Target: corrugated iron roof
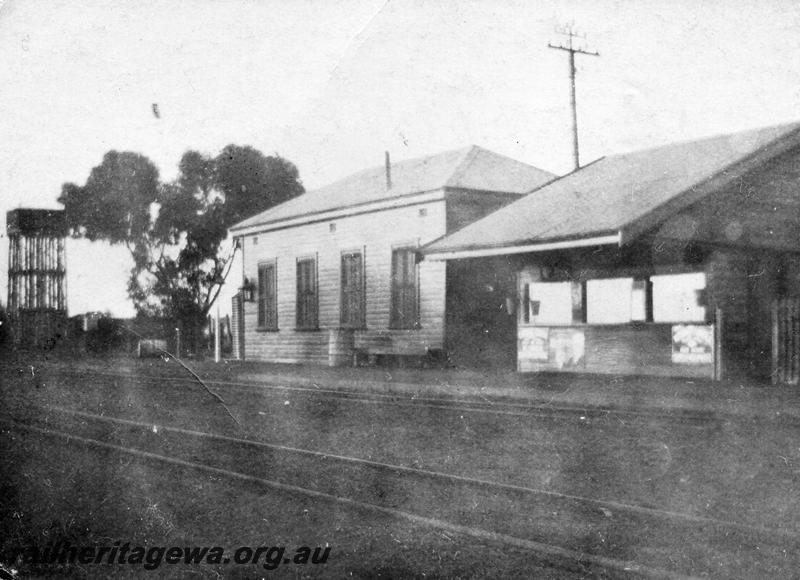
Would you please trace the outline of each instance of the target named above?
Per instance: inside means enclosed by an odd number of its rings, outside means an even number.
[[[383,165],[365,170],[323,187],[306,193],[234,225],[232,231],[294,218],[386,200],[413,194],[437,190],[445,187],[484,191],[524,194],[557,177],[551,173],[476,146],[472,146],[425,157],[390,164],[392,188],[387,190],[385,169]]]
[[[422,251],[427,254],[516,246],[558,240],[585,238],[620,232],[633,227],[664,207],[678,208],[682,199],[693,203],[692,194],[702,195],[702,184],[722,174],[727,178],[735,178],[743,163],[755,155],[790,144],[800,144],[800,123],[789,124],[605,157],[548,184],[524,197],[461,229],[426,246]]]

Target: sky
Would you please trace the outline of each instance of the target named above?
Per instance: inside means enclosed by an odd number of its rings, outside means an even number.
[[[251,145],[268,155],[277,153],[296,164],[306,189],[313,189],[365,168],[382,164],[386,149],[396,161],[475,144],[561,175],[573,169],[567,54],[547,47],[566,40],[557,30],[569,24],[586,37],[579,42],[600,57],[577,56],[577,82],[581,161],[661,144],[800,120],[800,6],[793,0],[682,1],[406,0],[216,0],[126,1],[0,0],[0,302],[7,302],[5,212],[18,207],[59,208],[56,200],[65,182],[83,183],[108,149],[143,153],[158,166],[163,181],[174,178],[181,154],[189,148],[214,155],[228,144]],[[134,313],[125,291],[130,261],[122,248],[70,239],[67,248],[68,314],[99,310],[126,317]],[[221,308],[229,312],[230,294],[240,284],[241,270],[235,266]]]

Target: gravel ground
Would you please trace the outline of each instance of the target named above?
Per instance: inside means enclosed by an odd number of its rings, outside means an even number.
[[[46,361],[37,361],[33,372],[21,364],[5,364],[1,390],[4,411],[25,415],[44,403],[225,434],[566,493],[606,499],[763,526],[800,530],[797,486],[800,473],[800,451],[791,426],[745,421],[679,426],[663,421],[639,419],[623,420],[610,416],[552,419],[455,412],[429,408],[367,405],[287,391],[219,389],[242,424],[237,426],[198,384],[158,382],[143,388],[126,379],[90,378],[69,381]],[[478,545],[463,538],[445,540],[436,532],[353,513],[303,498],[272,497],[267,519],[241,513],[265,499],[265,493],[250,489],[245,495],[194,473],[178,477],[128,460],[97,468],[97,458],[88,452],[44,445],[32,440],[4,435],[4,489],[15,499],[5,504],[1,525],[12,534],[3,542],[3,556],[9,557],[10,549],[53,529],[66,537],[78,533],[73,543],[98,543],[103,536],[131,541],[160,521],[177,540],[169,543],[247,545],[279,544],[278,540],[249,540],[239,532],[268,519],[294,535],[285,545],[330,545],[337,547],[326,566],[278,569],[286,577],[342,577],[351,573],[363,577],[422,577],[564,577],[566,571],[537,566],[529,554],[517,554],[504,548]],[[771,576],[792,576],[797,564],[797,542],[788,543],[784,561],[774,560]],[[719,562],[719,570],[745,570],[749,555],[758,549],[734,534],[729,540],[741,553],[741,567],[734,562]],[[99,368],[164,369],[164,362],[147,363],[100,363]],[[227,578],[251,577],[239,567],[218,570]],[[306,526],[306,509],[325,515]],[[77,577],[105,572],[72,570]],[[150,545],[168,538],[156,534]],[[347,517],[348,525],[329,524]],[[407,548],[397,552],[405,537]],[[75,530],[88,529],[86,538]]]
[[[286,546],[290,552],[301,546],[332,548],[325,564],[287,565],[266,572],[261,565],[162,565],[154,571],[131,565],[20,566],[23,578],[117,578],[121,577],[282,578],[562,578],[583,575],[550,566],[528,553],[479,543],[475,540],[328,503],[230,482],[191,470],[169,469],[75,446],[48,445],[37,439],[12,437],[7,433],[0,435],[4,459],[2,523],[4,530],[2,557],[6,563],[26,544],[46,545],[61,540],[76,546],[111,545],[117,540],[143,546],[222,546],[230,558],[238,546]],[[93,467],[99,460],[106,467],[101,471]]]

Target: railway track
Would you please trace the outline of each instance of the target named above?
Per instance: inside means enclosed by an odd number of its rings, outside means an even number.
[[[282,492],[299,494],[385,514],[486,541],[526,549],[569,566],[578,566],[616,576],[672,578],[693,574],[719,574],[719,563],[741,560],[742,545],[758,546],[751,556],[755,566],[767,566],[778,554],[799,553],[800,539],[792,532],[626,504],[551,492],[396,465],[169,426],[99,415],[77,410],[51,407],[32,421],[5,417],[2,422],[15,430],[134,456],[142,460],[214,473],[233,481],[248,482]],[[706,551],[708,545],[720,546],[713,554]],[[730,543],[731,535],[741,541]]]
[[[453,397],[407,396],[350,390],[339,388],[328,388],[318,385],[309,386],[270,384],[262,382],[236,381],[225,381],[211,378],[202,380],[208,385],[217,388],[224,388],[227,394],[231,391],[273,393],[277,396],[288,393],[342,400],[357,404],[435,409],[454,412],[478,413],[505,416],[540,418],[561,418],[578,421],[606,418],[631,419],[676,423],[687,426],[705,427],[736,419],[729,416],[722,416],[710,411],[679,410],[661,411],[650,409],[628,409],[594,406],[562,405],[532,402],[528,403]],[[125,380],[130,383],[162,385],[167,382],[188,384],[196,383],[196,379],[182,375],[151,375],[140,373],[100,371],[92,369],[91,375]],[[78,371],[66,371],[58,371],[63,376],[80,377],[86,375]]]

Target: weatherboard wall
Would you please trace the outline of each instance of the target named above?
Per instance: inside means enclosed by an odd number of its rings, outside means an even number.
[[[366,299],[365,327],[354,331],[354,347],[362,351],[386,354],[423,355],[429,349],[442,349],[444,341],[445,286],[445,264],[441,262],[422,262],[418,268],[419,308],[419,327],[415,329],[389,329],[392,249],[420,246],[446,234],[446,203],[441,199],[416,203],[411,198],[404,207],[375,211],[362,207],[363,213],[250,235],[243,237],[244,257],[244,275],[251,280],[258,280],[258,263],[274,261],[277,266],[278,331],[257,330],[257,302],[244,303],[244,339],[246,359],[290,363],[308,362],[328,364],[331,332],[340,328],[340,281],[342,252],[362,251],[364,260]],[[315,257],[317,266],[319,330],[296,330],[296,261],[308,257]]]

